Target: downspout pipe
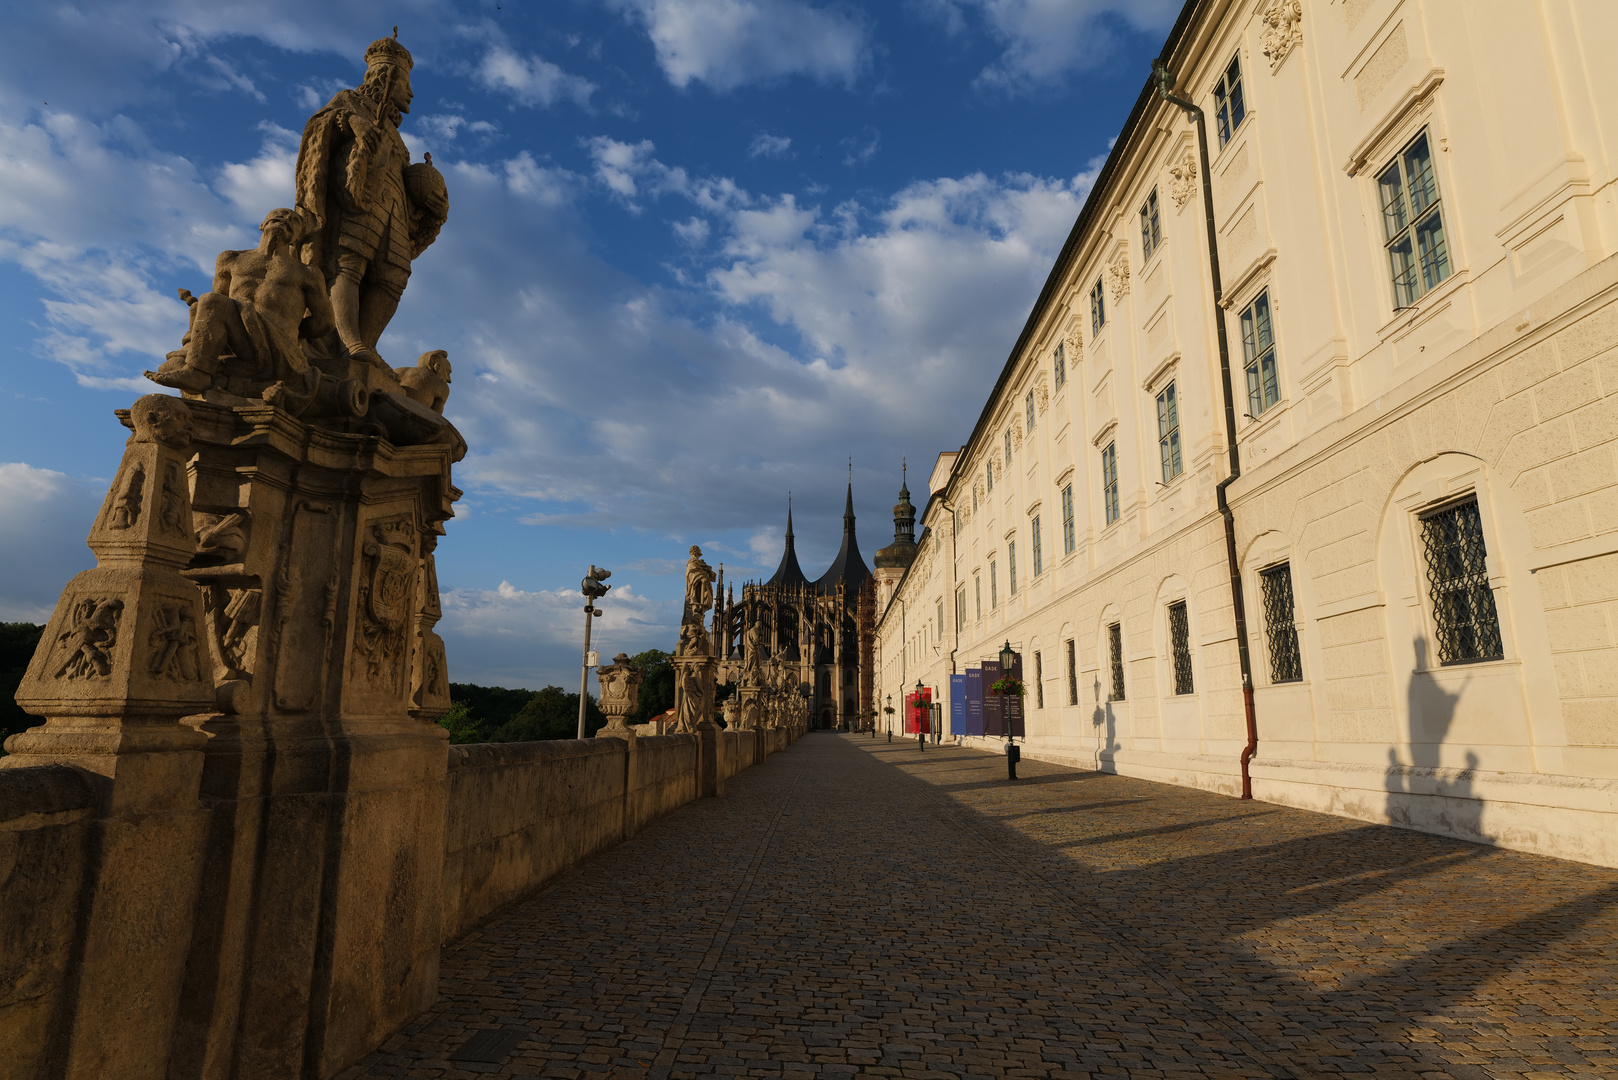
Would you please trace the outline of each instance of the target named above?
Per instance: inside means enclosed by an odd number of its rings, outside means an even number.
[[[1228,342],[1222,303],[1223,296],[1217,242],[1217,235],[1204,112],[1192,101],[1173,93],[1174,79],[1160,58],[1151,63],[1156,90],[1161,99],[1181,109],[1194,120],[1199,144],[1200,170],[1220,366],[1228,453],[1228,476],[1216,486],[1216,504],[1224,523],[1226,549],[1243,696],[1247,741],[1240,758],[1242,800],[1252,799],[1250,765],[1258,749],[1251,662],[1246,621],[1243,584],[1237,550],[1234,517],[1227,498],[1227,488],[1241,476],[1234,398]]]

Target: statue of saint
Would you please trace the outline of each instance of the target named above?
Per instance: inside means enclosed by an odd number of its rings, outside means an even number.
[[[686,590],[678,650],[678,655],[711,655],[705,624],[707,611],[713,607],[716,575],[712,568],[703,560],[700,548],[694,545],[690,548],[686,574]]]
[[[321,274],[298,259],[295,248],[302,239],[302,220],[296,210],[281,208],[270,211],[261,226],[261,237],[257,249],[222,252],[217,259],[212,291],[195,298],[182,289],[181,295],[190,306],[190,326],[179,350],[169,353],[163,365],[146,376],[159,384],[198,394],[212,386],[223,356],[234,356],[246,366],[244,373],[270,382],[290,380],[301,388],[311,371],[301,341],[321,337],[333,329],[332,310]]]
[[[376,40],[365,52],[367,70],[360,88],[338,91],[327,105],[313,115],[304,129],[296,166],[296,205],[308,222],[303,259],[321,272],[329,287],[337,334],[349,356],[382,364],[375,347],[399,303],[415,260],[435,239],[449,212],[444,180],[429,160],[414,165],[397,129],[413,98],[410,80],[413,58],[394,37]]]
[[[765,640],[767,636],[767,628],[762,617],[757,616],[748,624],[744,640],[744,671],[755,674],[763,667]]]

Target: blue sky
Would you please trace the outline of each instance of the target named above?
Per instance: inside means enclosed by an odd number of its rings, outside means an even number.
[[[472,446],[456,477],[466,494],[438,551],[452,679],[519,686],[577,682],[581,575],[591,561],[615,570],[596,641],[609,653],[673,645],[685,547],[697,542],[730,579],[770,573],[779,556],[787,490],[793,491],[800,558],[813,575],[837,549],[849,457],[865,557],[888,541],[901,456],[925,475],[935,454],[964,440],[1180,5],[1174,0],[904,0],[864,5],[804,0],[559,0],[474,3],[234,3],[211,0],[88,3],[3,5],[0,75],[0,619],[43,620],[68,576],[93,562],[82,542],[126,435],[111,413],[151,387],[138,375],[178,344],[186,319],[175,288],[205,292],[216,253],[253,244],[264,211],[291,202],[292,166],[303,121],[339,87],[357,85],[365,45],[393,28],[415,57],[415,105],[401,128],[415,156],[430,151],[449,182],[452,215],[439,240],[421,259],[380,351],[397,366],[430,348],[447,348],[456,369],[448,413]]]

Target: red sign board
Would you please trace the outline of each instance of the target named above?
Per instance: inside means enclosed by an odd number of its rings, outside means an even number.
[[[924,688],[919,694],[913,692],[905,695],[905,734],[931,733],[931,708],[932,692],[931,688]]]

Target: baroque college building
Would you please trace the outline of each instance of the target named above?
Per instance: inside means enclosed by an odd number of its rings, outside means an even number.
[[[1618,36],[1618,6],[1601,0],[1242,0],[1191,0],[1182,12],[964,446],[937,456],[915,549],[878,571],[877,699],[927,686],[951,735],[993,747],[952,716],[951,680],[1013,646],[1026,682],[1024,752],[1040,758],[1618,866],[1618,344],[1618,72],[1604,54]]]

